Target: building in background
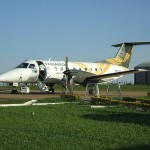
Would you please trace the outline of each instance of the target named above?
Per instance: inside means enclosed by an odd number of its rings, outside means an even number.
[[[150,85],[150,64],[150,60],[149,62],[145,62],[140,64],[135,67],[135,69],[144,69],[149,70],[149,71],[139,73],[135,74],[134,75],[134,84],[141,84]]]

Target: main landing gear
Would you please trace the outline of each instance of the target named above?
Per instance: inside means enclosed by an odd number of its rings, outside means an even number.
[[[88,83],[86,86],[85,98],[89,93],[89,95],[93,95],[97,97],[101,96],[100,95],[98,83]]]
[[[53,86],[55,85],[49,85],[49,92],[50,94],[54,94],[54,90]]]
[[[88,96],[86,95],[93,95],[97,97],[101,96],[100,95],[98,83],[88,83],[86,86],[85,98],[86,97]],[[119,98],[120,98],[121,101],[122,99],[122,95],[121,86],[119,82],[117,85],[118,88],[117,89]],[[107,84],[106,97],[107,99],[109,97],[109,93],[110,87],[111,84]]]

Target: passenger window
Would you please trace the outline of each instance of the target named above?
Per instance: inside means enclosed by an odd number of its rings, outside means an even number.
[[[63,71],[63,67],[60,67],[60,70]]]
[[[95,71],[97,71],[97,68],[95,68]]]
[[[54,67],[54,70],[57,70],[57,67]]]

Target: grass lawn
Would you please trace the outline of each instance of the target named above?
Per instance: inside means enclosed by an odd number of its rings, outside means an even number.
[[[121,90],[124,91],[143,91],[150,92],[150,86],[148,85],[121,85]],[[75,85],[74,88],[75,91],[85,91],[85,87],[84,87],[80,85]],[[0,91],[11,90],[12,90],[12,87],[10,86],[0,86]],[[112,84],[109,89],[111,90],[109,91],[117,91],[118,87],[116,84]],[[107,85],[102,85],[104,84],[100,85],[99,84],[100,91],[106,91],[107,87]],[[56,85],[54,86],[55,90],[62,90],[62,89],[61,85]],[[29,86],[31,90],[39,90],[37,86]],[[19,89],[20,89],[20,87],[16,88]]]
[[[14,107],[0,108],[0,150],[7,150],[11,149],[18,150],[70,150],[100,150],[98,149],[106,150],[110,149],[111,150],[115,149],[119,150],[140,149],[150,149],[150,114],[144,112],[140,112],[132,109],[118,108],[92,109],[86,104],[65,104],[63,105],[34,106],[24,107]],[[51,101],[63,101],[58,99],[57,99]]]

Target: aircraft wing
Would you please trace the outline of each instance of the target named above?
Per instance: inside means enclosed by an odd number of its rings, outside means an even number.
[[[80,70],[68,70],[63,73],[66,74],[67,74],[71,76],[75,76],[74,81],[79,84],[86,85],[88,83],[106,82],[113,80],[113,77],[119,77],[123,75],[131,74],[136,73],[147,71],[149,70],[139,69],[137,70],[131,70],[119,72],[106,74],[98,75],[96,75],[92,73]]]
[[[120,72],[112,73],[108,74],[98,75],[87,77],[86,76],[85,82],[90,82],[98,80],[102,80],[108,78],[114,77],[118,77],[124,75],[136,73],[147,71],[149,70],[141,69],[137,69],[135,70],[131,70]]]

